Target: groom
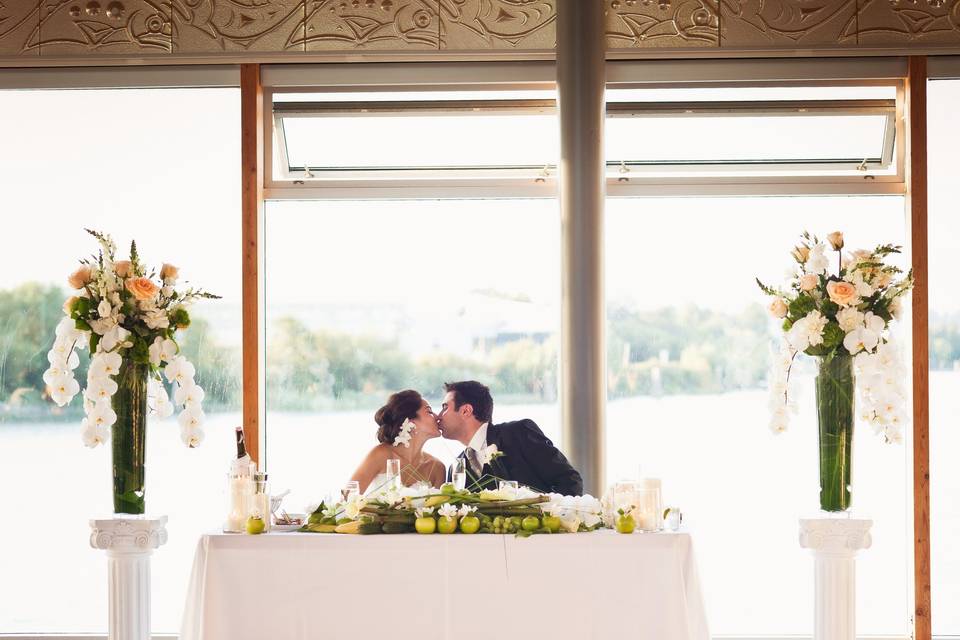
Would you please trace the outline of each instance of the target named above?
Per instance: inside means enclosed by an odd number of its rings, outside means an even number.
[[[500,424],[492,424],[493,400],[488,387],[476,381],[445,383],[446,393],[439,416],[439,428],[444,438],[461,442],[466,447],[460,456],[468,460],[468,488],[478,477],[483,488],[496,485],[493,476],[505,480],[512,480],[538,491],[577,496],[582,495],[583,485],[580,475],[533,421],[528,419]]]

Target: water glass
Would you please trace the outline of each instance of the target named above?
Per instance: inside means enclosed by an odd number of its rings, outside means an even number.
[[[467,470],[467,461],[465,457],[455,459],[453,465],[451,477],[457,491],[462,491],[466,488]]]
[[[344,501],[347,501],[353,497],[359,495],[359,482],[352,480],[347,482],[341,490],[341,494]]]
[[[386,474],[388,481],[392,480],[394,485],[398,487],[402,485],[401,476],[401,460],[397,459],[388,459],[386,465]]]

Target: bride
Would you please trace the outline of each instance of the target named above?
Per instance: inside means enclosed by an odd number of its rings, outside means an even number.
[[[374,419],[379,426],[377,437],[380,443],[369,452],[351,478],[359,483],[359,489],[362,494],[375,491],[386,482],[385,468],[388,459],[400,459],[401,482],[408,487],[423,480],[436,488],[444,482],[446,473],[444,465],[436,458],[421,451],[427,440],[439,437],[438,419],[427,401],[416,390],[404,390],[391,395],[386,404],[376,412]]]

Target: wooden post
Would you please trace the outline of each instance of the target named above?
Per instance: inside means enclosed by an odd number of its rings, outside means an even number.
[[[927,208],[928,204],[927,173],[927,61],[925,56],[910,56],[906,96],[909,122],[908,129],[907,200],[910,217],[910,230],[912,265],[915,282],[912,297],[913,411],[914,565],[914,640],[931,640],[932,631],[931,618],[929,455],[929,382],[928,237]]]
[[[260,462],[260,442],[259,423],[260,405],[259,364],[260,360],[259,291],[259,229],[263,199],[263,128],[262,124],[263,96],[259,64],[240,64],[242,197],[242,331],[243,425],[247,450],[253,460]]]

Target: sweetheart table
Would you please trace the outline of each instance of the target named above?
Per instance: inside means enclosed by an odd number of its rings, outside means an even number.
[[[504,637],[551,638],[631,638],[657,640],[710,640],[691,537],[687,532],[622,535],[604,530],[590,533],[533,536],[526,539],[503,535],[371,535],[272,533],[259,536],[212,534],[200,538],[195,557],[179,640],[350,638],[392,638],[470,640]]]

